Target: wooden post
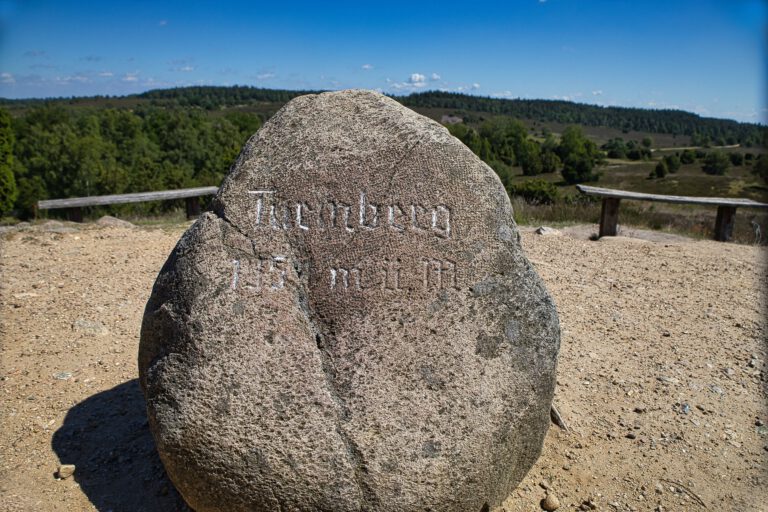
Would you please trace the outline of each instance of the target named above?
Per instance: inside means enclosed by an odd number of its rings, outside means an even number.
[[[76,208],[71,208],[67,209],[67,218],[69,221],[83,223],[83,215],[82,208],[78,207],[74,207]]]
[[[199,197],[189,197],[185,199],[186,211],[186,215],[187,219],[191,219],[196,218],[200,215],[201,211]]]
[[[608,236],[617,236],[617,231],[620,198],[609,197],[604,197],[602,202],[600,222],[599,237]]]
[[[720,241],[729,241],[732,237],[735,218],[736,206],[727,206],[721,205],[718,206],[715,227],[715,240]]]

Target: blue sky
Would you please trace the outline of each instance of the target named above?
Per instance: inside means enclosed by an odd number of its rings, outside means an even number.
[[[0,97],[10,98],[124,94],[182,85],[251,85],[270,88],[309,89],[370,88],[393,94],[438,89],[495,97],[563,99],[586,103],[654,108],[678,108],[709,116],[765,123],[768,119],[766,104],[767,3],[762,0],[512,0],[505,2],[462,1],[317,2],[201,1],[0,1]]]

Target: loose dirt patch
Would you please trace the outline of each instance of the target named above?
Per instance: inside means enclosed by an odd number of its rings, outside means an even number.
[[[768,510],[768,440],[765,368],[767,339],[764,302],[759,291],[767,288],[764,248],[676,238],[641,240],[623,237],[594,243],[585,239],[588,226],[560,236],[540,236],[524,229],[522,243],[554,297],[560,314],[562,343],[555,400],[571,431],[551,427],[541,459],[502,508],[507,511],[539,510],[547,485],[564,510],[574,510],[589,501],[600,510],[704,510],[764,510]],[[0,255],[0,511],[169,511],[186,509],[164,473],[154,449],[136,376],[136,357],[141,316],[157,272],[186,226],[164,229],[81,226],[66,223],[2,233]],[[76,464],[74,476],[60,480],[54,475],[60,464]]]

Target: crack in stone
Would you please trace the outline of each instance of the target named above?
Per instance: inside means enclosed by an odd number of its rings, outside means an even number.
[[[307,298],[305,289],[302,285],[298,291],[298,302],[315,337],[315,341],[321,361],[321,369],[325,377],[326,387],[331,398],[338,408],[336,423],[336,431],[345,447],[349,461],[354,471],[354,479],[357,485],[361,498],[360,511],[365,511],[377,508],[378,498],[374,490],[370,485],[367,478],[368,470],[363,456],[358,446],[344,430],[342,422],[350,420],[351,413],[344,399],[341,395],[336,385],[336,379],[337,371],[325,340],[329,338],[322,333],[314,321],[313,317]]]
[[[300,283],[296,290],[296,301],[308,324],[315,338],[315,342],[321,361],[321,367],[325,380],[326,388],[331,398],[338,408],[335,430],[345,447],[349,461],[354,471],[354,480],[358,488],[361,502],[360,507],[361,512],[376,509],[379,499],[367,479],[368,471],[363,455],[358,446],[343,429],[343,422],[349,420],[351,414],[335,383],[337,371],[331,355],[325,342],[330,336],[324,333],[314,320],[315,316],[309,304],[307,289],[308,285],[306,276],[299,276]],[[247,239],[252,239],[240,227],[226,217],[223,211],[213,211],[216,216]],[[291,249],[291,260],[299,261],[295,256],[297,240],[291,239],[288,245]],[[274,497],[274,492],[270,487],[270,491]]]

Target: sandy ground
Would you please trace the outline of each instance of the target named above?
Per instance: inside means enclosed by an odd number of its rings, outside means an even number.
[[[596,229],[588,226],[556,236],[542,236],[523,229],[523,246],[556,299],[563,331],[555,401],[570,430],[551,427],[540,460],[502,508],[506,511],[536,511],[548,491],[559,500],[561,510],[698,510],[768,511],[768,440],[765,363],[767,346],[764,302],[758,291],[766,288],[765,252],[757,247],[654,236],[649,240],[625,237],[592,242],[584,235]],[[137,381],[136,357],[141,314],[157,272],[185,227],[141,228],[78,226],[55,223],[0,233],[0,511],[169,511],[186,509],[165,475],[154,449]],[[59,480],[55,475],[60,464],[76,464],[74,476]]]

